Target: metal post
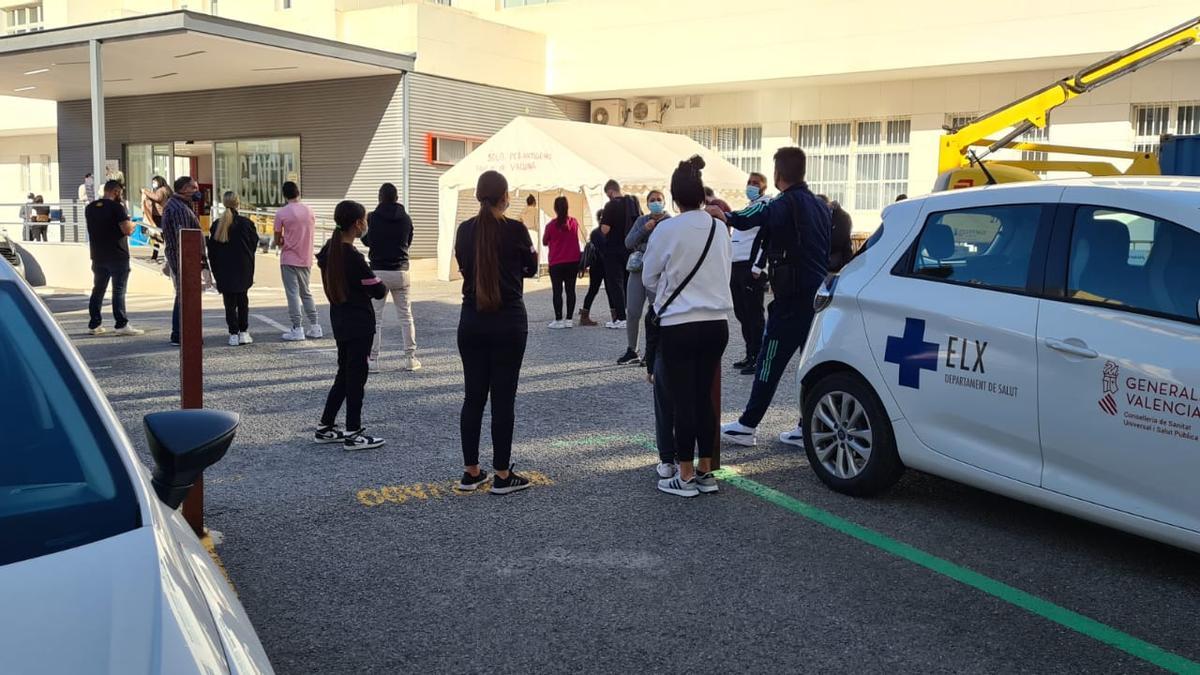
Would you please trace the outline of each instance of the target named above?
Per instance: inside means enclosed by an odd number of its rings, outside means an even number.
[[[179,232],[179,267],[180,317],[180,368],[181,408],[186,409],[199,409],[203,407],[203,354],[201,264],[204,244],[202,230],[184,229]],[[204,536],[203,509],[203,475],[192,486],[183,504],[183,515],[198,537]]]
[[[105,123],[105,111],[103,81],[102,42],[93,38],[89,43],[89,51],[91,106],[93,179],[98,186],[102,186],[105,181],[106,142]]]
[[[714,417],[718,422],[718,427],[714,444],[712,463],[712,470],[718,470],[721,466],[721,437],[719,424],[720,424],[722,410],[721,403],[721,370],[720,363],[718,363],[716,369],[713,386],[710,394],[714,413]]]
[[[411,158],[412,150],[410,132],[411,91],[410,84],[411,74],[405,71],[401,76],[402,114],[402,159],[401,192],[403,202],[411,212],[412,207],[410,189]]]

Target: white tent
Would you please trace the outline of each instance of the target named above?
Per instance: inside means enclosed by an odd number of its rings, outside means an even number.
[[[603,184],[615,178],[629,194],[644,195],[649,189],[665,189],[679,162],[698,153],[707,161],[703,174],[705,185],[729,197],[743,192],[748,174],[687,136],[619,127],[519,116],[440,177],[438,267],[439,279],[451,279],[454,237],[458,223],[477,209],[473,194],[479,174],[492,169],[504,174],[513,192],[565,194],[578,197],[571,202],[586,205],[587,212],[580,214],[576,205],[571,211],[581,223],[591,223],[593,214],[604,206]],[[525,205],[513,198],[510,218]]]

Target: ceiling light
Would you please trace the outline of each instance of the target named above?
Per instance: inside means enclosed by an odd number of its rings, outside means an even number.
[[[205,49],[191,52],[174,56],[174,58],[178,59],[207,53]]]
[[[24,87],[13,89],[13,92],[23,92],[33,90],[37,88],[36,86],[28,86]]]
[[[57,62],[50,64],[53,66],[82,65],[86,65],[89,64],[89,61],[84,61],[62,62]]]
[[[252,72],[261,72],[274,71],[291,70],[298,69],[298,66],[286,66],[282,67],[278,67],[256,68],[252,69]]]
[[[154,76],[150,79],[161,79],[173,76],[179,74],[176,72],[167,73]]]
[[[49,72],[51,68],[43,68],[24,72],[26,76],[39,74]]]
[[[107,79],[103,81],[106,83],[125,82],[132,81],[132,78],[118,78],[116,79]]]

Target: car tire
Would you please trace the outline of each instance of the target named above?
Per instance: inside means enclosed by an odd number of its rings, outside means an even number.
[[[893,429],[882,403],[871,386],[857,374],[843,371],[830,374],[820,379],[804,394],[802,415],[806,454],[813,470],[821,481],[835,491],[852,496],[871,496],[885,491],[899,480],[904,468],[897,451]]]

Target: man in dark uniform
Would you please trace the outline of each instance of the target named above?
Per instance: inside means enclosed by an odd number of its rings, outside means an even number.
[[[757,443],[756,428],[766,413],[791,358],[805,343],[814,316],[813,299],[827,275],[830,251],[831,219],[829,208],[810,191],[805,181],[806,156],[799,147],[785,147],[776,152],[774,181],[781,195],[764,207],[727,215],[711,207],[710,214],[725,220],[732,227],[739,230],[761,227],[760,236],[770,268],[770,280],[774,298],[768,307],[768,316],[750,398],[740,419],[722,426],[722,438],[741,445],[752,446]],[[798,428],[781,434],[780,441],[802,447],[803,441]]]

